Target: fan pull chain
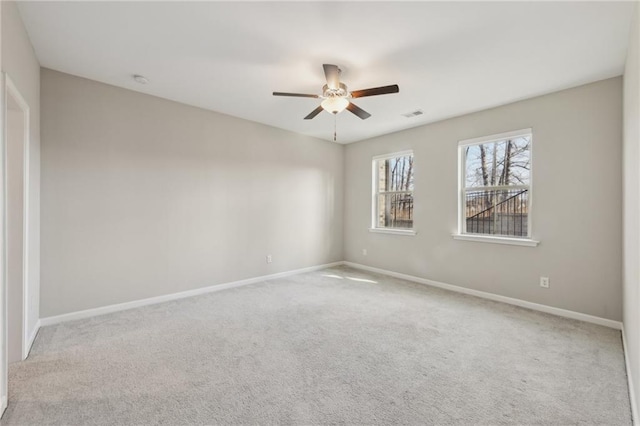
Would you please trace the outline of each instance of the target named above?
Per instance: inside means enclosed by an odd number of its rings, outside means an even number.
[[[334,113],[334,142],[338,141],[337,140],[337,114]]]

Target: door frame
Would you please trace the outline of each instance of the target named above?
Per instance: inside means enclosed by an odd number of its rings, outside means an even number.
[[[4,112],[5,116],[4,121],[5,125],[4,132],[4,153],[5,163],[4,171],[5,175],[4,182],[5,187],[3,196],[7,197],[7,161],[10,160],[6,157],[8,124],[6,117],[8,106],[9,96],[15,100],[23,114],[23,219],[23,227],[22,282],[22,302],[23,306],[22,315],[22,325],[21,356],[22,360],[26,359],[30,350],[31,344],[28,326],[29,310],[29,268],[30,264],[29,260],[29,231],[30,227],[29,218],[30,214],[29,191],[30,160],[29,156],[30,148],[30,109],[28,104],[7,73],[4,73],[5,90],[4,93]],[[5,230],[7,225],[7,203],[5,198],[4,206],[5,212],[4,211]],[[6,256],[8,255],[7,246],[8,241],[5,240],[4,261],[6,266]],[[6,279],[7,270],[5,265],[5,287],[8,283]]]

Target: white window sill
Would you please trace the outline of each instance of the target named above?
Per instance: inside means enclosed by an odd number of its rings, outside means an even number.
[[[512,245],[533,247],[537,246],[541,242],[527,238],[515,238],[496,236],[483,235],[463,234],[453,234],[453,239],[460,240],[478,242]]]
[[[369,228],[369,232],[375,233],[390,234],[401,235],[412,236],[416,235],[416,231],[412,229],[403,229],[383,228]]]

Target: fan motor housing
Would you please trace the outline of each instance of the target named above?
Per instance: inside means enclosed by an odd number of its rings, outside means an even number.
[[[323,97],[325,98],[338,97],[347,97],[349,94],[347,87],[344,83],[340,83],[338,89],[333,89],[329,88],[326,84],[323,86]]]

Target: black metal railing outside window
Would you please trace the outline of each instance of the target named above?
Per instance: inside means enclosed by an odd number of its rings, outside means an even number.
[[[469,191],[465,192],[465,207],[466,233],[524,237],[528,236],[528,220],[529,210],[528,189],[512,189],[500,190],[489,190]]]

